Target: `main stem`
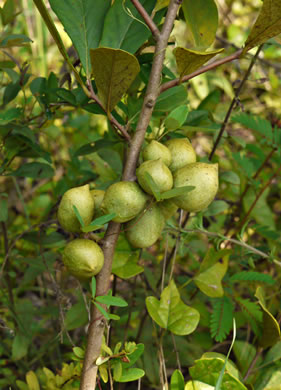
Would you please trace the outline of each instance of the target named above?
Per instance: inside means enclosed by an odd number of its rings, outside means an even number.
[[[162,69],[169,37],[171,33],[178,9],[181,2],[180,0],[171,0],[162,30],[157,39],[152,67],[148,84],[135,134],[131,141],[122,179],[128,181],[133,181],[135,177],[135,171],[143,142],[160,89]],[[83,368],[80,387],[80,390],[96,390],[97,365],[95,363],[100,353],[101,346],[105,325],[105,319],[92,303],[91,308],[91,319],[88,330],[88,338]],[[103,268],[97,277],[97,286],[96,295],[103,295],[107,293],[110,282],[112,263],[115,248],[120,232],[120,224],[111,222],[108,227],[103,243],[103,250],[105,259],[105,263]]]

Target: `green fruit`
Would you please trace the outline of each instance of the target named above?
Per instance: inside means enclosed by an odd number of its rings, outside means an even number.
[[[134,182],[125,181],[121,181],[111,185],[106,191],[103,202],[101,207],[104,213],[104,214],[108,214],[115,213],[116,217],[112,220],[115,222],[126,222],[132,219],[141,212],[144,208],[146,204],[147,198],[146,194],[142,191],[138,184]]]
[[[144,161],[161,159],[165,165],[169,166],[172,158],[170,150],[164,145],[157,141],[153,140],[143,149],[142,155]]]
[[[196,162],[196,154],[190,142],[187,138],[176,138],[168,141],[164,144],[167,146],[171,153],[172,159],[169,169],[173,172],[183,167],[188,164]]]
[[[139,215],[128,223],[126,225],[125,229],[127,238],[129,242],[133,247],[140,248],[144,248],[152,246],[157,240],[160,236],[165,224],[165,219],[158,206],[154,205],[147,210],[146,210],[144,214]]]
[[[67,244],[64,250],[62,260],[69,272],[80,280],[88,279],[95,275],[99,273],[103,266],[104,262],[104,254],[99,245],[91,240],[85,239],[75,239]]]
[[[82,186],[73,188],[65,192],[63,196],[59,205],[57,214],[58,220],[63,229],[69,232],[76,233],[80,232],[80,224],[76,216],[73,206],[76,206],[83,221],[85,225],[88,225],[91,221],[94,214],[94,200],[91,194],[89,188],[89,184]]]
[[[168,191],[172,188],[173,184],[173,177],[171,172],[167,166],[163,163],[161,159],[157,160],[152,160],[146,161],[140,165],[136,171],[136,175],[139,183],[142,188],[149,194],[153,194],[149,186],[145,177],[145,173],[148,172],[158,187],[160,192]]]
[[[174,203],[176,203],[178,207],[190,212],[197,212],[207,208],[209,204],[213,201],[218,189],[218,164],[209,164],[197,162],[185,166],[174,173],[174,188],[185,186],[195,186],[195,189],[183,195],[173,198]]]
[[[92,196],[94,200],[95,208],[94,217],[97,218],[102,216],[103,214],[101,207],[101,205],[103,201],[105,193],[105,191],[101,190],[100,190],[95,189],[90,191]]]
[[[170,218],[177,212],[178,208],[178,207],[171,199],[167,199],[157,203],[163,215],[166,220]]]

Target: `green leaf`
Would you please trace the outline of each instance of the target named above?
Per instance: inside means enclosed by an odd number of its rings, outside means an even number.
[[[187,105],[181,105],[170,112],[164,122],[166,129],[173,130],[178,129],[182,126],[186,119],[189,111]]]
[[[82,297],[81,297],[78,302],[78,303],[74,304],[67,312],[65,316],[65,327],[67,331],[73,330],[82,326],[86,325],[88,321],[88,313],[86,309],[85,304]]]
[[[174,188],[174,189],[163,192],[160,195],[160,200],[169,199],[173,198],[177,196],[185,194],[188,192],[192,191],[195,187],[193,186],[182,186],[184,187]]]
[[[123,299],[118,297],[112,296],[106,295],[108,296],[98,296],[95,298],[95,302],[96,301],[103,304],[111,306],[125,307],[128,306],[128,303],[124,300]]]
[[[94,302],[94,304],[105,318],[108,320],[110,320],[110,316],[104,308],[94,301],[93,304]]]
[[[96,290],[96,280],[94,276],[93,276],[91,280],[91,288],[92,298],[95,298]]]
[[[238,363],[238,365],[241,371],[242,375],[244,375],[247,371],[251,362],[252,362],[256,354],[256,348],[248,342],[236,340],[234,344],[233,349],[234,354]]]
[[[249,322],[255,334],[259,336],[260,334],[259,324],[262,320],[262,311],[261,311],[259,306],[256,302],[252,302],[248,299],[243,299],[237,296],[236,300],[242,310],[243,313],[246,318]]]
[[[270,364],[281,359],[281,341],[280,341],[270,348],[270,349],[267,353],[263,362],[263,364]]]
[[[72,349],[74,354],[76,354],[74,355],[80,359],[84,359],[85,355],[85,350],[81,349],[83,348],[77,347],[73,347]]]
[[[233,171],[226,171],[228,172],[223,172],[220,176],[220,181],[224,181],[235,185],[239,185],[240,183],[240,178],[237,173],[236,173]]]
[[[259,340],[259,344],[262,348],[266,348],[271,347],[280,341],[280,328],[278,323],[271,313],[269,312],[265,306],[264,301],[263,295],[261,287],[258,287],[255,294],[261,307],[263,314],[263,324],[261,336]]]
[[[59,89],[57,89],[56,94],[56,95],[65,101],[69,103],[74,106],[78,105],[77,104],[75,95],[70,91],[66,89],[62,88]]]
[[[266,283],[270,285],[271,285],[275,284],[275,280],[273,279],[271,275],[259,272],[253,271],[244,271],[236,273],[232,277],[231,275],[230,281],[232,282],[245,281],[250,281]]]
[[[19,118],[21,114],[21,109],[19,108],[13,108],[9,109],[0,113],[0,125],[5,125],[14,120]]]
[[[144,346],[145,345],[140,343],[136,345],[134,351],[131,353],[127,355],[127,357],[129,360],[129,362],[122,362],[122,366],[125,368],[128,368],[135,364],[136,362],[143,353],[145,348]]]
[[[265,42],[269,39],[276,36],[281,33],[281,17],[280,19],[281,11],[281,5],[280,0],[264,0],[261,10],[257,19],[254,25],[251,30],[249,35],[245,43],[242,55],[243,55],[252,48]]]
[[[232,328],[233,310],[234,309],[233,304],[229,298],[225,296],[215,300],[213,306],[213,312],[211,316],[210,325],[211,335],[216,341],[220,342],[224,340]]]
[[[105,108],[107,113],[110,113],[126,92],[140,70],[140,67],[137,59],[131,54],[122,50],[101,47],[97,49],[90,50],[90,54],[92,67],[92,71],[96,84],[100,98]]]
[[[239,123],[240,124],[247,128],[251,129],[257,132],[269,140],[272,141],[273,135],[273,131],[271,123],[267,120],[258,116],[256,116],[244,113],[240,113],[231,117],[231,121],[235,123]]]
[[[174,109],[181,105],[187,104],[187,92],[186,88],[182,85],[180,85],[173,88],[171,88],[167,90],[160,94],[160,95],[157,99],[153,113],[153,115],[157,114],[165,114],[166,116],[166,112],[170,112]]]
[[[4,199],[1,195],[0,200],[0,222],[6,222],[8,218],[8,203],[7,199]]]
[[[122,376],[122,365],[120,360],[118,360],[114,363],[113,368],[113,377],[115,381],[118,381]]]
[[[33,41],[28,37],[22,34],[12,34],[8,36],[7,36],[1,40],[0,41],[0,47],[3,48],[8,48],[25,46]]]
[[[107,214],[95,219],[88,225],[83,227],[82,230],[84,232],[88,232],[96,230],[101,228],[105,224],[112,220],[116,215],[115,213],[110,213],[112,214]]]
[[[15,336],[12,345],[12,359],[15,360],[19,360],[26,356],[28,351],[28,348],[31,342],[31,341],[30,337],[28,337],[20,331],[18,331]]]
[[[139,255],[139,251],[133,251],[128,247],[116,250],[114,256],[112,268],[112,273],[120,278],[124,279],[128,279],[137,275],[143,272],[144,268],[138,265]]]
[[[76,49],[87,76],[90,77],[91,71],[90,49],[94,49],[98,47],[102,33],[105,16],[110,7],[111,1],[109,0],[95,0],[94,7],[92,0],[50,0],[50,4],[53,10],[56,14],[63,25],[65,30],[71,39]]]
[[[197,310],[184,304],[180,298],[180,296],[174,281],[172,280],[168,286],[163,291],[159,302],[155,297],[146,297],[146,303],[147,309],[152,319],[161,327],[168,330],[177,335],[186,335],[192,333],[196,328],[198,324],[200,315]]]
[[[1,10],[1,15],[2,23],[4,26],[8,24],[14,20],[15,14],[15,4],[14,0],[6,0],[5,4],[4,5]]]
[[[191,0],[183,0],[182,6],[185,18],[188,26],[192,34],[194,42],[194,46],[198,49],[205,49],[209,47],[214,41],[218,25],[218,12],[216,4],[214,0],[199,0],[195,1]]]
[[[216,201],[214,201],[212,202],[204,213],[204,216],[214,216],[219,214],[223,212],[229,208],[229,204],[227,202],[220,200]]]
[[[161,196],[160,191],[158,185],[157,185],[152,177],[148,172],[144,172],[144,177],[155,198],[158,202],[159,201],[161,200]]]
[[[40,386],[36,375],[34,371],[28,371],[26,375],[26,380],[29,390],[40,390]]]
[[[119,319],[120,321],[120,317],[117,315],[109,313],[109,319],[118,321]]]
[[[181,47],[176,47],[173,52],[176,58],[177,68],[180,75],[180,80],[184,76],[192,73],[198,69],[212,58],[223,51],[225,49],[219,49],[212,51],[204,52],[188,49]]]
[[[196,381],[188,381],[185,386],[184,390],[213,390],[215,389],[214,386],[211,386],[207,384],[200,381],[194,380]]]
[[[178,369],[174,371],[171,377],[171,383],[170,390],[184,390],[184,378],[181,372]]]
[[[121,383],[135,381],[144,376],[145,375],[145,371],[141,369],[137,368],[131,368],[123,370],[121,378],[118,380],[116,381]]]
[[[221,282],[227,270],[228,266],[228,258],[231,253],[227,250],[222,250],[217,252],[212,248],[208,250],[208,251],[204,258],[199,270],[198,274],[194,277],[194,281],[198,288],[205,294],[213,298],[217,298],[223,296],[224,292]]]
[[[78,220],[82,228],[86,227],[85,226],[84,222],[79,212],[78,208],[74,205],[73,204],[73,209]]]
[[[22,165],[16,170],[10,173],[11,176],[24,177],[28,177],[36,179],[50,178],[54,176],[54,171],[52,167],[48,164],[37,162],[33,162],[31,163],[27,163]]]
[[[113,5],[108,12],[105,19],[102,37],[101,39],[100,46],[124,50],[131,53],[135,53],[144,42],[151,36],[151,32],[142,19],[137,10],[130,2],[122,0],[115,0]],[[139,0],[150,16],[155,4],[155,0]]]

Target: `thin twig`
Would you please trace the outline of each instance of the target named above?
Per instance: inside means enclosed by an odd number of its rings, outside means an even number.
[[[156,39],[157,40],[160,34],[160,32],[157,26],[154,22],[150,15],[149,15],[145,9],[139,1],[140,0],[131,0],[132,3],[135,7],[144,20],[149,29],[151,30],[152,34]]]
[[[226,114],[219,133],[209,156],[209,160],[211,161],[219,143],[222,137],[229,120],[232,112],[234,108],[237,104],[239,95],[244,85],[247,80],[254,65],[262,48],[263,45],[260,45],[255,55],[252,59],[248,68],[240,84],[236,90],[235,91],[235,95],[232,101]]]
[[[253,369],[254,368],[256,364],[258,359],[262,353],[263,349],[263,348],[259,347],[261,348],[258,348],[256,354],[253,359],[248,369],[246,374],[243,379],[244,383],[246,381],[251,374]]]
[[[165,83],[161,85],[160,92],[161,93],[162,93],[168,89],[176,86],[182,84],[180,83],[186,82],[195,77],[208,71],[216,68],[219,66],[237,59],[239,58],[242,52],[242,48],[234,53],[228,56],[204,66],[195,71],[188,75],[184,76],[180,79],[181,78],[174,79]]]
[[[110,114],[108,116],[108,120],[110,121],[111,125],[118,129],[126,140],[129,142],[130,142],[131,138],[130,136],[124,127]],[[95,93],[92,86],[91,80],[87,80],[87,84],[89,92],[90,98],[96,102],[103,111],[107,114],[107,112],[102,103]]]
[[[5,254],[5,259],[9,269],[10,264],[9,261],[9,246],[8,235],[5,222],[1,222],[2,231],[3,235],[4,244]],[[11,279],[8,271],[10,270],[8,269],[8,270],[6,273],[7,286],[10,303],[13,308],[14,306],[14,300],[12,286]]]
[[[176,356],[177,364],[179,372],[180,370],[181,372],[181,365],[179,355],[179,351],[178,351],[174,335],[171,331],[172,342],[173,342],[174,349]]]

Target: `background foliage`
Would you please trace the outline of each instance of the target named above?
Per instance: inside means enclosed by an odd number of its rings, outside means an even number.
[[[107,388],[113,381],[116,388],[160,388],[169,383],[171,389],[189,389],[189,379],[200,390],[200,382],[215,388],[232,340],[233,317],[238,331],[225,372],[221,388],[267,390],[279,389],[281,376],[280,305],[280,239],[281,221],[280,178],[281,112],[280,95],[281,51],[278,20],[273,22],[272,31],[257,42],[248,35],[262,6],[261,1],[224,0],[216,1],[204,0],[205,12],[195,13],[201,2],[184,1],[170,38],[162,76],[162,83],[190,74],[224,48],[223,56],[230,55],[248,41],[248,49],[267,40],[257,51],[256,47],[237,60],[219,67],[161,93],[157,101],[145,140],[189,136],[200,161],[207,162],[232,100],[235,106],[212,161],[220,165],[220,189],[214,202],[202,213],[188,215],[181,211],[168,221],[161,238],[153,247],[142,251],[131,249],[122,232],[118,241],[113,264],[112,293],[123,300],[106,299],[112,316],[120,316],[118,321],[111,320],[107,327],[101,355],[98,387]],[[82,285],[67,273],[61,262],[62,249],[72,237],[57,224],[56,213],[61,196],[67,189],[89,183],[92,188],[104,189],[121,178],[127,143],[115,126],[109,112],[130,135],[134,134],[151,68],[154,40],[131,2],[96,0],[94,9],[89,1],[74,2],[50,0],[48,7],[51,17],[47,28],[35,5],[45,13],[41,1],[1,1],[0,72],[1,97],[0,126],[0,157],[1,289],[0,388],[25,390],[78,388],[84,354],[90,302],[94,286]],[[163,23],[168,1],[140,1],[159,27]],[[191,319],[187,328],[172,322],[176,310],[181,310],[183,320],[197,312],[199,323]],[[95,80],[91,85],[95,93],[99,92],[100,105],[91,100],[84,84],[93,72]],[[107,225],[102,222],[98,230],[88,233],[89,238],[101,240]],[[91,19],[98,21],[84,38],[85,27],[79,23],[86,14],[85,26],[91,25]],[[169,297],[164,319],[159,317],[159,304]],[[123,60],[129,68],[127,80],[119,79]],[[241,89],[241,83],[252,61],[252,69]],[[108,81],[112,75],[114,89]],[[142,377],[141,381],[125,383]],[[211,46],[212,54],[204,51]],[[115,49],[107,51],[99,46]],[[264,0],[263,8],[270,2]]]

